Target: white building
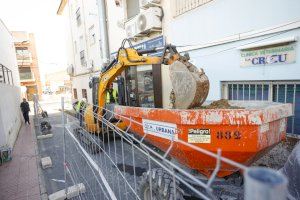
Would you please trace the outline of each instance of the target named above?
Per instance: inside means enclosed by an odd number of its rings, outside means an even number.
[[[99,73],[102,65],[100,54],[99,35],[99,30],[98,13],[96,4],[96,0],[92,0],[80,1],[82,0],[66,1],[62,0],[60,5],[63,9],[64,16],[68,17],[68,39],[67,43],[68,47],[68,61],[69,67],[68,69],[71,76],[73,94],[73,98],[78,99],[85,97],[90,103],[92,99],[92,95],[88,85],[90,77],[94,74]]]
[[[192,61],[195,65],[204,69],[210,80],[210,91],[208,99],[213,100],[224,98],[235,100],[257,100],[289,102],[294,104],[295,117],[288,119],[288,133],[300,134],[300,102],[297,97],[300,97],[300,86],[299,45],[297,41],[300,35],[300,1],[296,0],[229,0],[225,1],[219,0],[207,0],[201,1],[193,0],[116,0],[114,1],[106,1],[106,6],[110,54],[115,55],[123,38],[134,37],[138,48],[145,48],[162,46],[166,43],[171,43],[177,45],[180,51],[189,53]],[[146,66],[137,68],[129,68],[124,75],[128,86],[126,89],[128,105],[168,107],[171,87],[169,79],[167,66],[156,67]],[[76,5],[76,11],[84,7],[97,10],[96,0],[87,0],[84,5]],[[76,1],[68,1],[69,6],[66,10],[71,11],[70,18],[74,27],[76,13],[73,7]],[[84,17],[96,26],[98,17],[94,15],[86,15],[92,11],[85,11]],[[95,28],[96,40],[99,40],[99,34]],[[96,53],[96,59],[102,54]],[[150,80],[152,87],[146,84]],[[94,51],[99,52],[100,46]],[[83,84],[88,84],[88,81],[83,81]]]
[[[18,67],[13,39],[12,35],[3,22],[0,20],[0,77],[0,93],[2,94],[0,97],[0,147],[13,147],[14,144],[21,126],[20,101],[21,101],[20,92],[20,87]]]

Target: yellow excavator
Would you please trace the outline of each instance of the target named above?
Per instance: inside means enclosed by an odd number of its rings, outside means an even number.
[[[171,80],[173,89],[170,95],[173,104],[172,108],[184,109],[188,109],[201,106],[206,99],[209,91],[209,81],[203,70],[204,69],[199,69],[189,62],[189,58],[187,55],[183,56],[178,53],[175,46],[171,45],[167,45],[162,48],[144,49],[137,50],[132,45],[130,39],[124,39],[115,59],[105,68],[102,71],[99,78],[93,79],[89,86],[92,88],[93,100],[93,105],[88,106],[85,111],[84,117],[86,128],[89,132],[97,132],[101,131],[100,126],[101,126],[98,122],[103,115],[103,109],[106,105],[106,92],[108,87],[126,68],[133,67],[137,67],[147,65],[152,65],[161,64],[166,66],[164,67],[169,67]],[[162,56],[159,57],[149,56],[147,54],[157,53],[162,51]],[[117,123],[118,127],[124,129],[125,125],[121,123]],[[130,47],[125,48],[126,41]]]

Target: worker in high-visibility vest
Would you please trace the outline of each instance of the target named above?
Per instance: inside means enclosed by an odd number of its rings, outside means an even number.
[[[113,84],[111,83],[108,88],[106,92],[106,103],[109,104],[117,104],[118,102],[118,94],[117,90],[113,88]]]
[[[84,111],[87,105],[86,100],[86,98],[81,98],[83,99],[79,101],[76,106],[76,112],[80,122],[80,126],[82,126],[83,118],[84,120],[83,116],[84,118],[83,114],[84,116]]]

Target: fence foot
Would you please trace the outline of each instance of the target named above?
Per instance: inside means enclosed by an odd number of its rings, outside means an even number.
[[[50,157],[43,157],[45,158],[41,158],[41,164],[43,169],[48,169],[46,168],[52,167],[52,161]]]
[[[49,196],[49,200],[59,200],[70,199],[80,195],[81,194],[86,192],[86,189],[83,183],[78,183],[80,184],[77,184],[67,188],[67,192],[64,191],[66,190],[61,190],[54,193],[50,195]]]

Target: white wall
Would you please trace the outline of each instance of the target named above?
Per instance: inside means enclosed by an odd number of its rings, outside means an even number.
[[[2,84],[0,82],[0,94],[4,94],[6,95],[0,97],[0,147],[2,146],[6,146],[13,147],[16,139],[22,122],[21,123],[20,104],[20,88],[15,86],[8,85]]]
[[[300,0],[225,0],[213,0],[213,1],[188,12],[175,18],[171,21],[169,33],[173,44],[180,45],[195,44],[204,43],[239,33],[260,29],[300,19]]]
[[[11,70],[12,70],[14,82],[14,85],[18,86],[20,85],[19,76],[18,66],[17,63],[15,51],[15,48],[12,35],[11,34],[5,25],[0,18],[0,63]]]
[[[85,75],[83,76],[79,76],[72,80],[72,87],[73,89],[77,89],[77,92],[78,100],[81,100],[82,98],[82,89],[86,89],[87,91],[87,97],[88,103],[92,104],[92,91],[89,87],[89,75]],[[73,90],[72,93],[73,95]]]
[[[15,53],[15,49],[12,36],[2,21],[0,19],[0,63],[11,70],[12,70],[14,82],[14,85],[10,85],[2,83],[0,83],[0,142],[0,146],[8,146],[13,147],[19,131],[21,125],[20,104],[20,89],[19,76],[16,57]]]
[[[210,92],[207,100],[215,100],[221,98],[221,81],[228,81],[251,80],[300,80],[300,70],[299,66],[300,58],[300,49],[299,42],[296,42],[296,63],[277,65],[256,66],[242,67],[240,65],[240,50],[235,48],[221,53],[216,53],[225,49],[229,49],[247,43],[259,40],[267,36],[262,36],[262,37],[231,43],[203,49],[199,50],[191,51],[190,54],[191,59],[195,61],[196,66],[201,67],[204,69],[210,81]],[[265,41],[270,41],[283,38],[286,38],[290,36],[296,36],[300,37],[300,29],[299,29],[280,34],[282,35],[275,36]]]
[[[228,0],[226,1],[218,0],[213,1],[172,19],[169,24],[169,30],[167,30],[169,41],[176,45],[198,45],[208,44],[217,40],[223,40],[231,36],[241,34],[248,32],[260,31],[264,29],[271,29],[277,26],[295,21],[300,20],[300,1],[296,0],[238,0]],[[195,62],[196,66],[203,67],[210,80],[210,92],[207,100],[215,100],[221,98],[221,81],[234,80],[300,80],[299,60],[300,58],[299,45],[296,41],[296,62],[292,64],[276,65],[270,66],[240,67],[240,50],[234,48],[249,43],[258,41],[263,39],[263,42],[286,38],[290,36],[298,36],[300,39],[300,27],[294,30],[279,32],[272,35],[268,34],[253,38],[214,46],[212,45],[205,48],[195,49],[189,52],[192,60]]]

